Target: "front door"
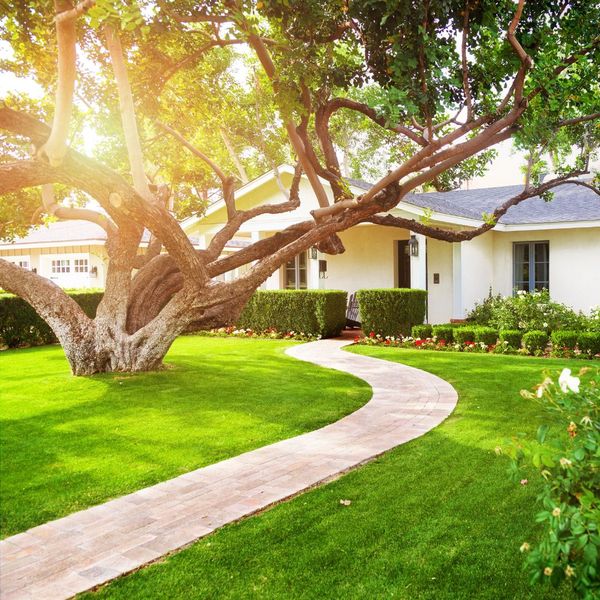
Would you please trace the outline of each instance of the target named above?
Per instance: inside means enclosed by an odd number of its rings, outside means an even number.
[[[397,287],[402,288],[411,288],[411,277],[409,240],[401,240],[396,243],[398,244],[397,251],[397,256],[398,280]]]

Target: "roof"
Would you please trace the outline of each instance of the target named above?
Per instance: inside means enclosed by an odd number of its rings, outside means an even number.
[[[593,221],[600,221],[600,196],[590,189],[576,184],[564,184],[551,190],[555,197],[548,203],[538,196],[530,198],[511,208],[499,219],[499,223],[507,225]],[[440,192],[413,193],[406,196],[402,202],[439,213],[478,220],[482,219],[483,212],[490,214],[505,201],[523,192],[523,184],[497,187]],[[367,190],[373,185],[359,179],[347,179],[354,187]]]
[[[81,220],[69,220],[67,221],[56,221],[30,230],[26,236],[18,238],[11,242],[9,246],[32,245],[37,245],[42,246],[63,244],[72,246],[77,244],[86,245],[96,243],[100,245],[104,244],[106,240],[106,233],[104,229],[98,225],[92,222]],[[143,242],[147,242],[149,237],[147,230],[143,237]],[[0,244],[1,245],[8,245],[8,243]]]
[[[564,184],[551,190],[554,195],[553,199],[547,202],[538,196],[530,198],[511,208],[499,219],[499,223],[508,225],[589,221],[600,220],[600,196],[590,189],[576,184]],[[404,202],[424,208],[428,208],[441,213],[481,220],[484,212],[490,214],[505,201],[523,192],[523,185],[507,186],[469,190],[459,190],[448,192],[434,192],[418,194],[411,194],[405,198]]]

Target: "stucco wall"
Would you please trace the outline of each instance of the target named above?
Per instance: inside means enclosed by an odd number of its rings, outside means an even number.
[[[428,322],[433,324],[448,322],[452,316],[453,269],[452,260],[452,244],[434,239],[428,239],[427,244],[427,273],[428,289],[429,293],[428,298]],[[439,273],[439,284],[434,284],[434,275]]]
[[[48,248],[27,248],[19,247],[9,250],[0,250],[0,257],[13,262],[22,259],[29,260],[29,269],[35,269],[37,273],[53,281],[58,285],[65,288],[101,288],[105,286],[107,254],[102,246],[83,245],[79,246]],[[70,273],[52,274],[51,265],[54,259],[70,259]],[[74,262],[75,258],[88,258],[89,273],[74,273]],[[92,275],[93,266],[97,268],[97,277]]]
[[[550,294],[553,299],[571,306],[575,309],[589,312],[591,306],[600,305],[600,228],[583,228],[520,232],[493,232],[494,262],[494,291],[506,295],[511,295],[513,284],[513,242],[549,241],[549,276]]]
[[[462,314],[455,316],[459,318],[464,318],[477,302],[480,302],[489,295],[490,288],[494,288],[494,245],[493,234],[486,233],[469,241],[461,242],[461,266],[462,288]]]

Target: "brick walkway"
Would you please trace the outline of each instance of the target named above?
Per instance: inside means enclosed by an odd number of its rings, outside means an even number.
[[[443,421],[455,407],[457,395],[451,385],[435,376],[407,366],[341,351],[348,339],[319,341],[291,347],[286,353],[299,359],[351,373],[367,381],[373,388],[373,398],[358,411],[324,428],[273,444],[189,473],[103,504],[36,527],[0,542],[0,587],[2,600],[30,599],[43,600],[67,598],[127,573],[193,542],[227,523],[237,520],[328,480],[430,430]]]

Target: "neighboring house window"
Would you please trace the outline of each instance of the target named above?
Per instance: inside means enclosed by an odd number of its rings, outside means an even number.
[[[58,259],[56,260],[52,260],[51,265],[51,269],[53,274],[66,273],[70,273],[70,259]]]
[[[30,267],[29,261],[27,260],[19,260],[18,262],[17,260],[17,265],[25,269],[29,269]]]
[[[77,273],[88,273],[88,259],[75,259],[74,262],[74,272]]]
[[[518,290],[531,291],[545,289],[549,290],[549,243],[545,241],[543,242],[524,242],[514,243],[513,257],[514,288],[517,292]]]
[[[307,253],[303,252],[290,261],[286,263],[284,273],[284,289],[307,289]]]

